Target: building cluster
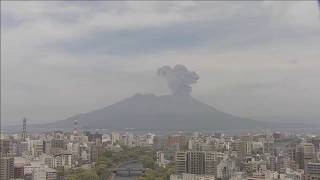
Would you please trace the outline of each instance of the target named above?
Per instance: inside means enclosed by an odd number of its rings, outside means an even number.
[[[220,133],[207,134],[197,133],[182,133],[170,134],[164,133],[160,134],[131,132],[96,132],[82,131],[78,128],[78,123],[74,120],[74,129],[70,132],[56,131],[41,133],[26,133],[26,121],[24,118],[21,134],[1,134],[0,143],[1,160],[0,179],[5,180],[21,179],[26,180],[56,180],[67,179],[62,176],[63,172],[75,168],[93,168],[98,159],[106,149],[118,151],[124,146],[131,147],[149,147],[155,151],[155,163],[160,167],[175,167],[175,173],[170,175],[171,180],[286,180],[320,180],[320,136],[312,135],[288,133],[272,133],[237,135],[227,135]]]
[[[94,167],[95,163],[98,159],[105,149],[112,149],[116,150],[122,147],[121,145],[132,147],[141,146],[152,146],[155,135],[150,133],[146,133],[137,135],[127,132],[94,133],[87,131],[83,132],[79,130],[77,121],[74,122],[74,128],[72,132],[57,131],[41,133],[27,133],[26,128],[26,121],[24,118],[23,123],[22,132],[18,134],[1,134],[0,143],[1,161],[0,176],[0,180],[11,180],[15,179],[34,180],[53,180],[62,179],[66,177],[59,177],[60,172],[67,171],[71,168],[75,168],[79,167],[84,168],[90,168]]]
[[[172,159],[175,163],[175,174],[171,175],[170,180],[213,180],[217,179],[226,180],[243,180],[268,179],[272,180],[276,179],[289,180],[320,180],[320,137],[283,133],[269,133],[250,135],[229,136],[218,133],[211,135],[202,135],[197,132],[192,135],[187,135],[179,134],[163,137],[161,143],[158,136],[155,139],[155,146],[160,146],[165,149],[161,152],[161,156],[157,155],[157,161],[159,165],[166,161],[160,159]]]

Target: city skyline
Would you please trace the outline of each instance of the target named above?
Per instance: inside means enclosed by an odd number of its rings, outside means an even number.
[[[21,133],[2,133],[0,137],[0,179],[7,180],[93,180],[105,179],[112,180],[131,180],[135,179],[142,180],[156,179],[185,180],[247,180],[251,179],[272,180],[314,180],[320,178],[320,140],[319,131],[314,133],[310,132],[299,133],[291,131],[262,131],[254,133],[238,133],[234,134],[224,133],[218,131],[210,132],[195,131],[191,132],[184,132],[180,131],[163,133],[150,131],[149,132],[102,130],[89,131],[80,128],[76,119],[73,125],[73,130],[49,130],[38,133],[29,132],[22,129]]]

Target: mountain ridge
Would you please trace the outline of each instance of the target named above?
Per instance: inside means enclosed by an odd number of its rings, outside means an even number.
[[[57,121],[49,123],[44,126],[60,128],[71,127],[76,119],[81,127],[89,129],[97,128],[118,129],[132,128],[137,129],[145,129],[174,130],[181,129],[185,130],[198,129],[213,129],[256,128],[260,128],[270,127],[271,124],[254,120],[238,117],[218,110],[213,107],[202,102],[188,95],[169,95],[157,96],[153,94],[135,94],[135,95],[124,99],[101,109],[72,116],[64,120]]]

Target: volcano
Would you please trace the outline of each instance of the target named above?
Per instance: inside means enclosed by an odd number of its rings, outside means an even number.
[[[74,120],[77,120],[79,124],[82,128],[95,129],[99,128],[114,129],[124,129],[128,128],[139,129],[177,130],[201,130],[234,129],[264,128],[269,127],[268,123],[258,121],[239,117],[220,111],[188,95],[168,95],[158,96],[151,94],[137,94],[133,96],[101,109],[86,113],[73,116],[65,120],[57,121],[46,125],[46,127],[65,128],[72,128]]]

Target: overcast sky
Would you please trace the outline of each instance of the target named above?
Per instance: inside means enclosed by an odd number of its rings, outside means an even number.
[[[198,83],[193,85],[192,96],[216,108],[239,116],[263,120],[304,121],[316,122],[320,120],[320,17],[317,1],[255,2],[102,2],[15,2],[1,1],[1,88],[2,112],[1,117],[3,125],[20,123],[23,117],[27,117],[31,123],[46,122],[64,119],[72,115],[104,107],[136,93],[153,93],[159,95],[169,94],[166,82],[156,74],[157,68],[167,65],[183,64],[200,76]]]

